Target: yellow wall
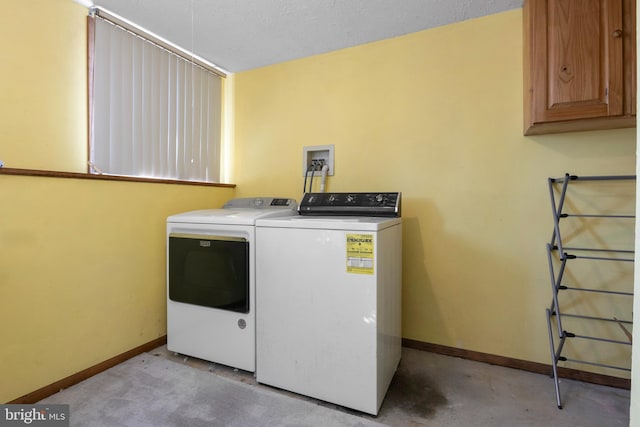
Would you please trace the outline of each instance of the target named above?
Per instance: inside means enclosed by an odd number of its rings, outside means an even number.
[[[235,151],[232,181],[238,185],[238,194],[270,193],[300,198],[303,184],[302,163],[303,146],[335,144],[335,176],[328,179],[328,191],[402,191],[404,228],[403,333],[405,338],[550,364],[544,311],[552,298],[544,246],[551,236],[552,224],[546,179],[569,172],[580,175],[634,174],[635,167],[635,129],[524,137],[522,133],[522,13],[520,9],[357,47],[235,74]]]
[[[0,402],[11,400],[166,334],[165,245],[165,220],[168,215],[188,210],[219,206],[232,195],[232,189],[213,190],[207,187],[28,177],[0,175],[3,203],[0,215],[0,331],[3,343],[0,347]]]
[[[87,9],[70,0],[38,0],[26,2],[22,0],[0,0],[0,40],[2,51],[0,55],[0,160],[4,161],[5,167],[86,172],[87,144],[78,141],[86,141],[87,129],[86,70],[86,21]]]
[[[0,402],[10,401],[166,334],[165,241],[165,219],[170,214],[208,207],[218,207],[233,195],[233,188],[13,176],[0,174],[0,375]],[[1,0],[0,9],[0,157],[8,167],[83,172],[86,164],[86,81],[85,18],[88,11],[69,0]]]

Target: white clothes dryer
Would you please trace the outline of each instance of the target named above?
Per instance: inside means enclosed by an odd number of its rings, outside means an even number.
[[[257,252],[256,257],[257,285],[257,353],[256,378],[259,382],[376,415],[378,412],[401,357],[402,223],[399,217],[350,216],[302,216],[262,219],[256,221]],[[321,212],[340,212],[339,199],[346,200],[346,196],[338,194],[318,195],[317,206]],[[318,212],[315,208],[301,202],[299,211]],[[358,205],[360,198],[370,199],[370,195],[350,194]],[[367,209],[346,209],[342,212],[366,214]],[[388,212],[380,210],[368,210],[372,213]],[[307,193],[302,201],[309,201]],[[399,192],[395,201],[399,204]]]
[[[209,209],[182,213],[168,217],[167,222],[167,348],[171,351],[230,366],[251,372],[255,371],[255,352],[256,274],[255,264],[256,256],[255,221],[259,218],[296,215],[296,201],[292,199],[259,197],[232,199],[220,209]]]

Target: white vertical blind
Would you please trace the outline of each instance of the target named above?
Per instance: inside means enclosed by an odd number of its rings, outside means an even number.
[[[194,181],[220,182],[220,157],[222,86],[221,77],[208,70],[100,17],[95,17],[93,52],[93,68],[91,110],[90,161],[95,172],[108,174]]]

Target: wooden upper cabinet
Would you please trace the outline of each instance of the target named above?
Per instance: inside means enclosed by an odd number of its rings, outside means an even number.
[[[600,129],[605,129],[635,126],[636,86],[635,0],[525,0],[523,12],[524,22],[524,135]]]

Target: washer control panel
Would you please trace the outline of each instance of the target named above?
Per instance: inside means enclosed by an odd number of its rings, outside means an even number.
[[[401,193],[397,192],[382,192],[378,193],[305,193],[298,207],[298,212],[302,215],[348,215],[371,216],[380,216],[397,217],[401,216]]]

